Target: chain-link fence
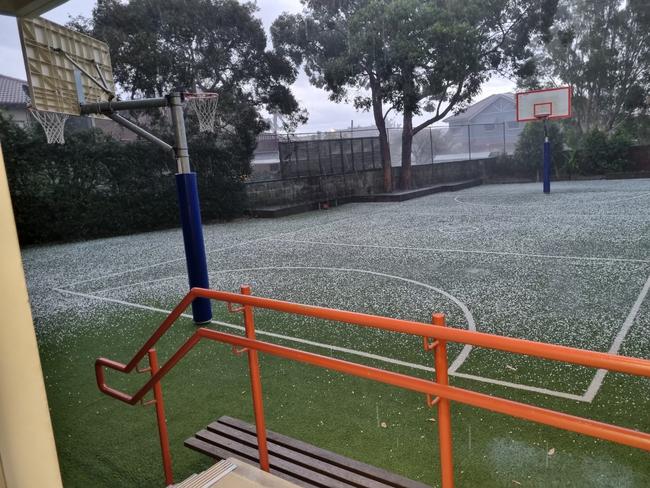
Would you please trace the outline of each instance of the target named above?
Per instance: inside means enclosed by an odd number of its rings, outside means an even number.
[[[378,130],[373,128],[360,128],[327,132],[282,134],[263,134],[259,136],[253,165],[252,181],[260,181],[282,179],[297,177],[340,174],[381,168],[381,160]],[[513,154],[524,124],[516,122],[506,122],[488,124],[454,125],[447,127],[431,127],[418,132],[413,138],[411,150],[412,164],[417,165],[486,158],[502,154]],[[402,128],[389,128],[388,133],[392,166],[400,166],[402,158]]]

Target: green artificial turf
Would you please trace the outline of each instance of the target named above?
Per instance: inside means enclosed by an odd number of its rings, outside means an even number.
[[[619,353],[650,358],[650,299],[641,300],[650,269],[646,205],[650,181],[558,183],[550,196],[540,196],[536,185],[485,186],[450,195],[436,195],[400,204],[353,205],[276,220],[246,220],[205,227],[211,287],[236,292],[241,284],[250,284],[257,295],[407,319],[429,323],[432,312],[444,312],[452,326],[559,344],[606,351],[627,322],[629,329]],[[164,486],[153,407],[129,406],[98,392],[92,367],[97,356],[127,362],[188,289],[179,231],[169,231],[103,240],[27,249],[23,252],[58,453],[66,487]],[[267,428],[438,487],[439,481],[436,411],[427,408],[422,395],[273,357],[261,357]],[[650,456],[645,452],[453,403],[454,471],[458,487],[650,487]],[[481,377],[483,382],[451,375],[455,386],[650,432],[650,383],[649,379],[609,373],[591,403],[553,395],[583,396],[594,376],[595,370],[474,348],[457,372]],[[184,440],[223,414],[253,421],[246,356],[234,356],[228,346],[206,341],[195,348],[163,381],[176,481],[211,465],[211,460],[182,446]],[[425,378],[433,373],[328,348],[327,344],[423,366],[434,365],[420,338],[257,310],[256,329],[277,335],[258,334],[259,339]],[[182,317],[157,347],[162,363],[196,330],[190,319]],[[107,373],[108,384],[132,393],[146,381],[148,375]],[[215,305],[215,320],[241,326],[241,316]],[[461,352],[461,345],[449,344],[449,363]],[[301,344],[278,335],[313,341],[326,347]],[[526,387],[547,388],[551,394],[526,391]],[[210,327],[232,333],[239,331],[214,323]],[[491,380],[516,384],[502,387]]]

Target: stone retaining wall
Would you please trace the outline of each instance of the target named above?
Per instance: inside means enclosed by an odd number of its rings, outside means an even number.
[[[383,193],[383,169],[372,169],[347,174],[299,177],[280,180],[246,183],[246,190],[250,208],[256,208],[291,205],[313,202],[321,202],[334,199]],[[417,165],[412,166],[412,188],[422,188],[440,184],[480,179],[485,183],[532,182],[539,180],[535,168],[527,168],[515,163],[511,158],[493,157],[484,159]],[[613,177],[650,177],[650,146],[636,146],[631,149],[630,156],[633,162],[633,170],[625,174],[591,176],[586,179]],[[393,167],[393,180],[396,188],[399,181],[401,167]],[[560,174],[556,174],[554,179],[559,180],[586,178]]]

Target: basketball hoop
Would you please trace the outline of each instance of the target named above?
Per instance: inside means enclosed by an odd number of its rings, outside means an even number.
[[[199,132],[214,132],[215,126],[218,103],[218,93],[185,93],[184,95],[187,102],[187,106],[197,117],[199,124]]]
[[[41,111],[31,108],[30,107],[30,112],[43,128],[46,135],[47,144],[64,144],[64,127],[69,115],[64,113],[47,111]]]
[[[537,121],[542,121],[544,133],[543,154],[543,194],[550,194],[551,178],[551,147],[548,130],[547,121],[550,120],[570,118],[572,114],[572,108],[571,104],[572,90],[571,86],[544,89],[518,93],[516,95],[516,119],[518,122]]]

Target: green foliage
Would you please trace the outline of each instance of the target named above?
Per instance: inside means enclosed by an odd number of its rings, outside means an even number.
[[[402,112],[404,132],[402,144],[402,187],[411,186],[408,180],[413,136],[423,129],[447,116],[450,112],[461,110],[478,94],[481,84],[495,72],[518,68],[520,62],[531,55],[526,48],[533,31],[545,35],[552,21],[558,0],[466,0],[462,2],[424,2],[420,0],[368,0],[354,1],[306,0],[304,13],[294,15],[284,14],[275,21],[271,30],[277,51],[298,65],[303,63],[312,83],[329,91],[333,101],[341,101],[351,97],[357,108],[372,110],[382,141],[388,141],[385,129],[386,109]],[[426,114],[426,119],[414,128],[413,117]],[[385,165],[390,165],[390,154],[382,154]]]
[[[581,172],[587,174],[601,174],[611,172],[619,172],[627,170],[631,163],[628,157],[629,153],[629,149],[632,143],[629,135],[619,132],[610,135],[596,129],[593,129],[585,135],[577,152],[578,166]]]
[[[593,175],[625,171],[630,168],[629,150],[634,140],[626,133],[621,131],[611,134],[594,129],[585,134],[579,134],[573,127],[563,128],[558,124],[550,122],[548,126],[549,139],[551,143],[552,164],[554,168],[570,175],[574,174]],[[542,123],[527,123],[521,135],[516,147],[514,158],[518,165],[532,167],[541,170],[543,159],[543,147],[544,135]],[[565,152],[565,141],[571,149]]]
[[[116,83],[132,97],[163,96],[176,87],[192,91],[199,90],[220,93],[220,121],[225,125],[235,123],[239,116],[238,107],[245,104],[257,109],[266,108],[269,112],[277,111],[285,115],[285,119],[294,124],[307,120],[288,87],[296,80],[297,72],[287,58],[267,48],[267,40],[261,21],[255,17],[256,7],[253,3],[241,3],[234,0],[167,0],[163,2],[153,2],[149,0],[133,0],[126,2],[115,0],[99,0],[90,19],[78,18],[71,21],[70,26],[107,42],[110,48]]]
[[[22,244],[94,238],[177,226],[179,222],[174,175],[176,169],[173,157],[147,142],[121,143],[96,130],[66,133],[66,145],[47,145],[40,126],[26,130],[17,126],[7,117],[0,113],[0,134],[8,175],[17,226]],[[215,138],[202,136],[189,140],[193,166],[197,173],[204,220],[229,219],[241,214],[246,205],[242,177],[250,172],[250,140],[240,144],[217,143]]]
[[[537,168],[540,172],[543,164],[544,127],[542,122],[531,122],[526,124],[516,145],[514,157],[517,164],[531,168]],[[564,135],[557,123],[547,122],[549,140],[551,144],[551,160],[553,168],[561,169],[565,167],[564,142]]]
[[[520,85],[527,88],[536,88],[542,86],[556,86],[561,83],[573,85],[573,122],[581,133],[587,133],[593,129],[609,132],[616,130],[629,117],[647,111],[650,88],[650,5],[647,0],[631,0],[623,3],[610,0],[560,0],[556,21],[551,30],[552,38],[549,43],[540,39],[536,46],[537,50],[535,66],[519,73],[521,77]]]
[[[633,117],[629,117],[620,125],[619,130],[628,134],[629,134],[635,144],[644,145],[650,145],[650,114],[640,114]]]

